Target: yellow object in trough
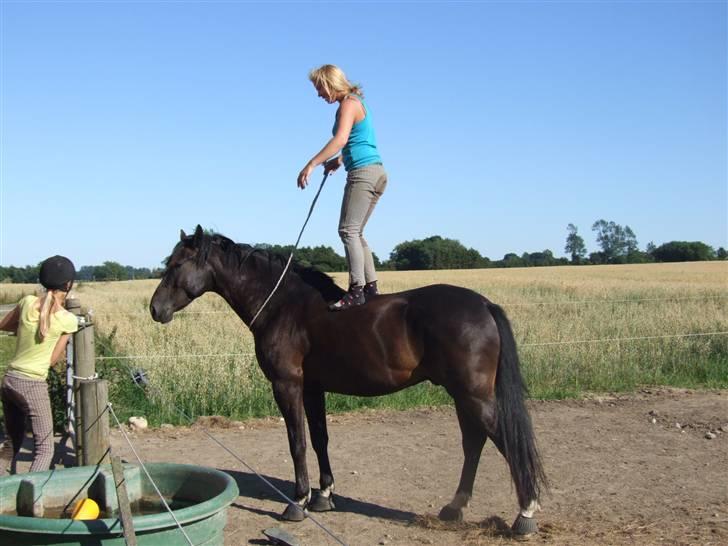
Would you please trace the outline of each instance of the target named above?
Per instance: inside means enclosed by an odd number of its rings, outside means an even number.
[[[93,520],[99,518],[100,510],[98,504],[93,500],[89,498],[81,499],[75,504],[71,517],[74,520]]]

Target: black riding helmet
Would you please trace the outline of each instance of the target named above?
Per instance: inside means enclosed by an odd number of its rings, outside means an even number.
[[[41,263],[39,274],[39,280],[41,285],[49,290],[70,290],[70,285],[67,289],[67,285],[70,280],[72,287],[76,272],[73,263],[67,258],[63,256],[57,255],[48,258]]]

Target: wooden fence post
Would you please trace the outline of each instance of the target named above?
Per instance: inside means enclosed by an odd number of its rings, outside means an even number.
[[[82,435],[82,457],[81,461],[83,465],[91,465],[108,464],[110,460],[109,451],[110,447],[109,434],[108,393],[108,384],[107,380],[94,379],[92,380],[82,380],[80,386],[80,395],[82,402],[81,417]]]
[[[74,408],[76,439],[76,461],[82,465],[95,465],[109,463],[109,417],[107,408],[108,398],[108,381],[96,379],[95,359],[94,327],[88,317],[82,316],[80,302],[71,298],[66,305],[67,309],[85,320],[78,331],[73,336],[73,390],[75,402]]]

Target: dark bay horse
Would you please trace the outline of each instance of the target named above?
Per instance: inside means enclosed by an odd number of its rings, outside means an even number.
[[[441,519],[458,521],[470,498],[484,442],[489,437],[508,462],[521,510],[512,527],[517,534],[528,534],[538,530],[533,516],[546,481],[524,400],[525,390],[511,327],[502,309],[477,293],[464,288],[440,284],[372,298],[367,304],[338,313],[328,311],[327,304],[340,298],[343,292],[330,277],[312,268],[295,265],[251,327],[258,363],[272,386],[273,394],[285,421],[295,472],[295,502],[283,512],[283,519],[302,520],[306,509],[314,511],[332,510],[334,483],[327,450],[328,439],[325,412],[325,391],[360,396],[387,395],[426,380],[444,387],[454,400],[461,431],[464,462],[455,497],[439,513]],[[221,295],[247,326],[270,292],[284,269],[284,260],[265,251],[236,243],[223,236],[206,234],[199,225],[191,237],[183,233],[167,262],[163,276],[149,307],[154,321],[168,323],[176,312],[207,291]],[[320,489],[312,499],[306,464],[305,418],[308,422],[311,440],[319,462]]]

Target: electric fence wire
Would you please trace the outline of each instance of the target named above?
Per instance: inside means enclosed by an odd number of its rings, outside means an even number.
[[[724,335],[728,334],[728,331],[721,331],[717,332],[711,332],[679,334],[673,334],[654,336],[646,336],[619,338],[608,338],[589,340],[571,340],[546,342],[524,343],[520,344],[519,347],[534,346],[545,346],[575,344],[583,344],[594,343],[613,342],[632,341],[656,339],[663,339],[687,337],[714,336]]]
[[[717,295],[687,296],[660,298],[618,299],[571,300],[533,302],[502,302],[498,304],[505,308],[513,307],[573,305],[598,304],[635,304],[653,302],[671,302],[705,300],[719,300],[728,299],[728,295]],[[116,311],[93,311],[96,316],[124,316],[141,315],[148,316],[150,311],[146,310],[122,312]],[[179,315],[205,315],[226,314],[232,317],[236,316],[232,310],[192,311],[188,310],[176,312]]]
[[[190,546],[195,546],[194,544],[185,531],[181,524],[168,504],[166,500],[149,473],[147,469],[133,445],[117,416],[113,409],[112,403],[108,402],[107,404],[107,408],[115,420],[120,431],[130,448],[146,476],[149,481],[162,502],[165,508],[170,514],[180,531],[183,535]]]
[[[699,337],[728,335],[728,331],[717,331],[715,332],[702,332],[692,333],[670,334],[647,336],[639,336],[620,338],[605,338],[585,340],[570,340],[541,342],[519,343],[517,347],[564,345],[575,345],[593,343],[602,343],[649,340],[678,338],[689,337]],[[127,355],[94,357],[99,361],[109,360],[147,360],[177,358],[227,358],[250,357],[255,356],[255,352],[247,352],[243,353],[228,353],[194,354],[154,355]]]

